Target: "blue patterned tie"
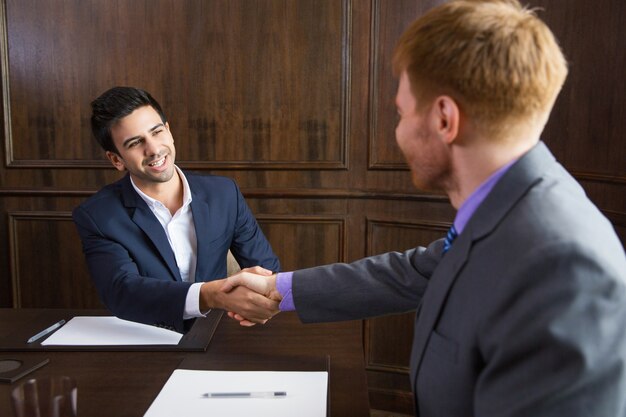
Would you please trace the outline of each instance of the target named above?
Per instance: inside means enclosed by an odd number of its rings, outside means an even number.
[[[443,254],[445,254],[451,247],[454,240],[458,235],[457,231],[453,224],[448,231],[444,241]]]

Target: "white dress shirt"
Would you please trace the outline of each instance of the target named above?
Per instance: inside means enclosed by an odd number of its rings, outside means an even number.
[[[135,190],[147,204],[162,226],[167,236],[170,245],[173,251],[183,282],[195,282],[195,277],[197,254],[197,240],[191,206],[192,197],[189,185],[186,178],[181,170],[175,166],[183,185],[183,204],[172,216],[168,208],[159,201],[148,196],[138,188],[131,178],[131,183]],[[199,301],[201,282],[192,284],[187,294],[183,319],[205,316],[199,310]]]

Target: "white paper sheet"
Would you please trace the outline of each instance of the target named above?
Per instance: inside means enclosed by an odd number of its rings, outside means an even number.
[[[78,316],[73,318],[67,323],[41,343],[42,346],[53,345],[78,346],[103,346],[126,345],[177,345],[182,337],[182,334],[162,328],[124,320],[110,316]]]
[[[143,417],[168,417],[177,416],[194,417],[198,416],[241,417],[326,417],[328,372],[274,372],[252,371],[206,371],[178,369],[174,371],[146,413]],[[203,398],[202,394],[210,392],[266,392],[268,391],[285,391],[287,395],[281,398]]]

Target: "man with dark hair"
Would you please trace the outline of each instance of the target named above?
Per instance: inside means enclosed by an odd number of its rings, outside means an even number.
[[[119,153],[115,146],[111,133],[111,126],[122,118],[129,115],[139,107],[148,106],[152,107],[157,113],[163,124],[167,123],[165,115],[159,103],[146,91],[138,88],[122,87],[113,87],[91,103],[92,109],[91,125],[93,135],[102,148],[107,152]]]
[[[399,80],[396,102],[399,119],[395,134],[397,142],[408,163],[416,188],[443,190],[458,212],[448,236],[423,247],[378,255],[348,264],[334,264],[263,277],[241,276],[228,278],[225,290],[243,284],[281,302],[280,310],[295,310],[303,322],[346,320],[417,310],[410,370],[416,413],[421,417],[626,417],[626,256],[613,227],[539,139],[567,73],[566,61],[551,31],[534,13],[513,0],[457,0],[444,3],[421,16],[403,34],[394,53],[393,65]],[[243,314],[229,313],[245,326],[255,323]]]
[[[225,277],[227,254],[229,249],[245,271],[262,271],[257,265],[272,271],[280,270],[279,261],[258,225],[234,181],[223,177],[185,173],[175,166],[175,147],[169,124],[158,102],[144,90],[128,87],[114,87],[92,102],[92,132],[116,170],[129,172],[124,178],[105,187],[73,210],[73,218],[79,232],[91,276],[101,299],[114,315],[124,319],[171,328],[181,332],[186,330],[194,317],[203,316],[210,308],[241,309],[254,302],[262,313],[260,320],[269,317],[276,308],[276,303],[246,289],[237,293],[228,294],[218,291],[222,283],[216,279]]]

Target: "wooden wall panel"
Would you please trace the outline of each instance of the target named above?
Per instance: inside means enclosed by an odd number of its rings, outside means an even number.
[[[397,120],[397,113],[389,109],[395,109],[395,97],[398,81],[391,77],[392,70],[391,61],[395,45],[399,37],[407,26],[418,16],[428,9],[445,2],[445,0],[429,0],[425,1],[403,0],[373,0],[372,4],[371,33],[372,46],[371,75],[371,83],[369,105],[370,128],[369,137],[369,156],[368,165],[370,169],[395,169],[408,170],[404,158],[395,143],[394,132]]]
[[[323,0],[301,1],[225,1],[133,0],[110,2],[95,0],[6,0],[6,47],[2,58],[9,77],[6,101],[7,161],[9,166],[109,167],[102,159],[88,128],[89,101],[111,86],[120,84],[144,87],[161,102],[178,136],[187,140],[177,142],[179,161],[196,168],[240,167],[344,168],[346,163],[347,105],[349,98],[350,1]]]
[[[595,4],[590,2],[578,1],[557,6],[553,0],[532,0],[532,5],[546,10],[538,12],[555,34],[563,49],[570,67],[570,73],[544,134],[545,139],[560,161],[579,178],[593,178],[626,185],[626,147],[622,141],[623,131],[620,121],[626,119],[626,84],[622,82],[626,65],[626,54],[616,52],[626,50],[626,38],[623,34],[623,29],[626,24],[626,3],[617,1],[605,1]]]
[[[365,320],[365,356],[373,403],[380,404],[396,403],[391,409],[406,412],[412,412],[412,396],[410,392],[410,382],[408,376],[415,312]],[[403,251],[419,245],[425,246],[445,234],[451,223],[427,220],[423,221],[405,222],[393,220],[367,219],[367,255],[371,255],[393,251]]]
[[[257,215],[257,220],[265,235],[272,244],[273,249],[281,261],[282,270],[287,271],[338,262],[343,262],[345,257],[345,220],[342,218],[322,216],[309,216],[287,215],[279,216]]]
[[[25,308],[43,307],[48,308],[103,308],[91,281],[83,257],[80,241],[75,238],[68,240],[68,236],[78,237],[69,212],[9,212],[9,243],[12,263],[11,274],[13,290],[13,306]]]

